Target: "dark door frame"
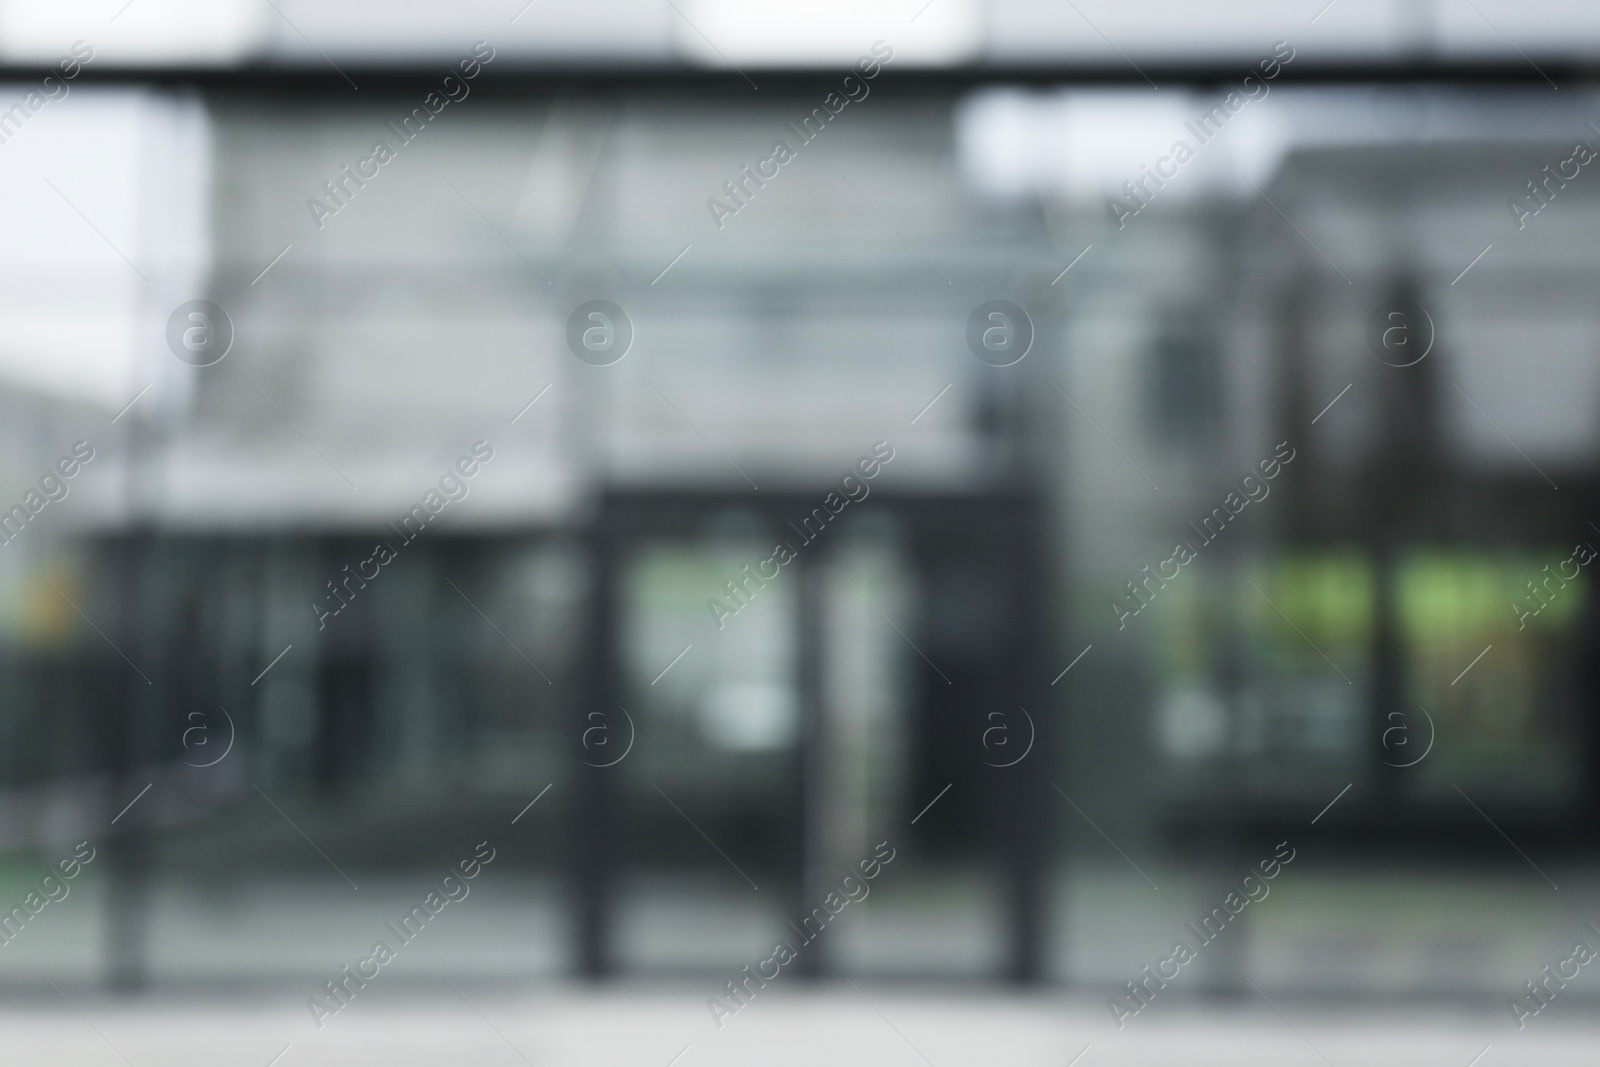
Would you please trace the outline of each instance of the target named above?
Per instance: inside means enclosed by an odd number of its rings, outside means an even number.
[[[1032,983],[1043,978],[1044,878],[1047,867],[1042,804],[1056,732],[1048,729],[1041,661],[1048,580],[1043,549],[1043,507],[1035,497],[1011,490],[913,493],[874,489],[863,507],[889,513],[899,520],[920,566],[931,558],[956,559],[986,553],[999,564],[1005,667],[993,703],[1030,709],[1037,733],[1030,757],[993,773],[986,796],[976,799],[1004,886],[1007,939],[1005,978]],[[581,698],[571,712],[575,737],[585,729],[588,710],[617,706],[623,685],[620,632],[623,604],[619,572],[632,548],[648,538],[691,538],[706,531],[709,517],[737,509],[771,520],[775,527],[818,506],[831,487],[823,485],[806,490],[723,491],[707,489],[610,489],[599,498],[586,534],[590,576]],[[616,972],[610,948],[620,861],[621,820],[616,775],[603,768],[579,765],[571,814],[570,839],[575,914],[573,956],[578,974],[596,979]],[[827,545],[798,554],[801,722],[790,868],[795,915],[803,914],[811,812],[808,791],[815,788],[822,750],[821,666],[815,595],[808,580],[827,555]],[[975,746],[974,761],[983,761],[983,751]]]

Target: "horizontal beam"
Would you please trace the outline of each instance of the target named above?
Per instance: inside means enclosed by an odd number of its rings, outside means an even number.
[[[675,63],[644,63],[622,66],[529,62],[506,56],[474,84],[474,91],[494,95],[539,95],[579,88],[601,91],[678,89],[727,92],[731,98],[758,98],[746,75],[766,94],[813,93],[836,82],[846,68],[712,70]],[[434,89],[443,69],[436,63],[364,65],[346,61],[339,72],[327,65],[255,65],[233,68],[138,68],[84,67],[74,84],[144,85],[212,91],[297,92],[335,96],[355,93],[345,74],[365,92],[414,92]],[[1600,86],[1600,63],[1561,58],[1458,59],[1396,57],[1321,63],[1304,59],[1282,72],[1277,86],[1404,85],[1424,84],[1525,86],[1549,90],[1552,81],[1562,89]],[[1227,61],[1145,62],[1138,69],[1127,63],[973,64],[943,68],[899,68],[876,85],[877,90],[955,91],[998,83],[1035,86],[1161,86],[1203,88],[1235,83],[1247,73],[1248,63]],[[52,68],[0,65],[0,82],[26,83],[56,73]]]

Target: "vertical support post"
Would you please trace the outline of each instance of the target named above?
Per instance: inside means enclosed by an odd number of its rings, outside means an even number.
[[[797,754],[797,782],[793,860],[794,918],[803,925],[804,918],[822,899],[815,870],[827,859],[828,801],[826,779],[830,762],[825,693],[826,680],[823,647],[823,615],[824,573],[811,553],[803,553],[798,560],[799,595],[796,602],[798,646],[797,664],[800,726],[800,739]],[[797,973],[810,978],[824,974],[826,959],[821,938],[801,951],[796,962]]]
[[[1001,565],[1007,567],[1014,613],[1015,683],[1006,687],[1016,708],[1007,710],[1012,720],[1025,708],[1034,725],[1033,749],[1018,764],[992,772],[1001,777],[994,810],[1000,820],[1006,876],[1008,933],[1007,978],[1016,983],[1037,983],[1044,977],[1045,899],[1049,870],[1043,813],[1054,737],[1044,713],[1044,690],[1038,681],[1041,665],[1039,642],[1045,621],[1040,577],[1044,572],[1039,510],[1029,498],[1009,514],[1010,538],[1003,536],[1001,543],[1014,539],[1015,549]]]
[[[609,933],[613,910],[616,853],[615,772],[577,760],[569,816],[575,940],[572,949],[576,973],[592,980],[607,976],[613,970],[609,952]],[[618,679],[619,569],[622,562],[621,537],[617,528],[616,508],[602,504],[588,537],[589,569],[589,596],[581,699],[575,702],[568,741],[575,748],[589,723],[588,712],[598,710],[610,716],[618,702]]]
[[[148,983],[146,931],[151,867],[150,841],[143,827],[143,813],[136,807],[122,815],[123,808],[147,785],[134,776],[146,752],[141,735],[139,710],[146,685],[118,656],[103,660],[109,794],[106,807],[106,844],[105,981],[111,989],[126,992],[138,991]],[[139,646],[132,637],[141,630],[137,606],[143,568],[148,558],[143,537],[136,532],[113,544],[109,553],[111,585],[115,592],[117,645],[138,654]]]

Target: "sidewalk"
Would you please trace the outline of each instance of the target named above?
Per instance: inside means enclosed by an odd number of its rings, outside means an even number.
[[[1066,1067],[1148,1067],[1180,1063],[1190,1067],[1233,1067],[1254,1062],[1296,1067],[1531,1067],[1592,1061],[1600,1036],[1600,1014],[1557,1004],[1519,1033],[1506,1012],[1477,1007],[1334,1007],[1307,1002],[1247,1003],[1225,1008],[1176,1003],[1150,1011],[1119,1033],[1101,1004],[1081,998],[867,984],[781,987],[775,982],[718,1031],[703,1003],[715,990],[694,985],[653,988],[534,987],[442,982],[390,988],[373,987],[318,1031],[303,1004],[307,990],[280,988],[257,995],[169,994],[125,1001],[68,989],[74,1008],[46,986],[38,997],[15,995],[0,1001],[0,1044],[8,1064],[60,1067],[269,1067],[501,1067],[669,1067],[802,1067],[854,1063],[883,1067]]]

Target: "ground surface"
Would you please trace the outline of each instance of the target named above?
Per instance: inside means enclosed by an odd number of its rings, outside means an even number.
[[[482,1065],[685,1067],[762,1064],[774,1067],[847,1063],[880,1065],[1105,1067],[1281,1065],[1285,1067],[1504,1067],[1593,1062],[1600,1043],[1600,1015],[1589,1006],[1556,1003],[1519,1033],[1502,1007],[1335,1005],[1303,1001],[1224,1005],[1158,1002],[1119,1032],[1101,1003],[1057,995],[921,989],[873,983],[781,987],[776,981],[719,1031],[712,1022],[701,986],[600,988],[460,984],[459,991],[442,981],[437,987],[372,988],[318,1031],[304,1007],[303,989],[231,994],[202,990],[121,1000],[83,989],[9,994],[0,1004],[0,1062],[18,1067],[244,1067]]]

